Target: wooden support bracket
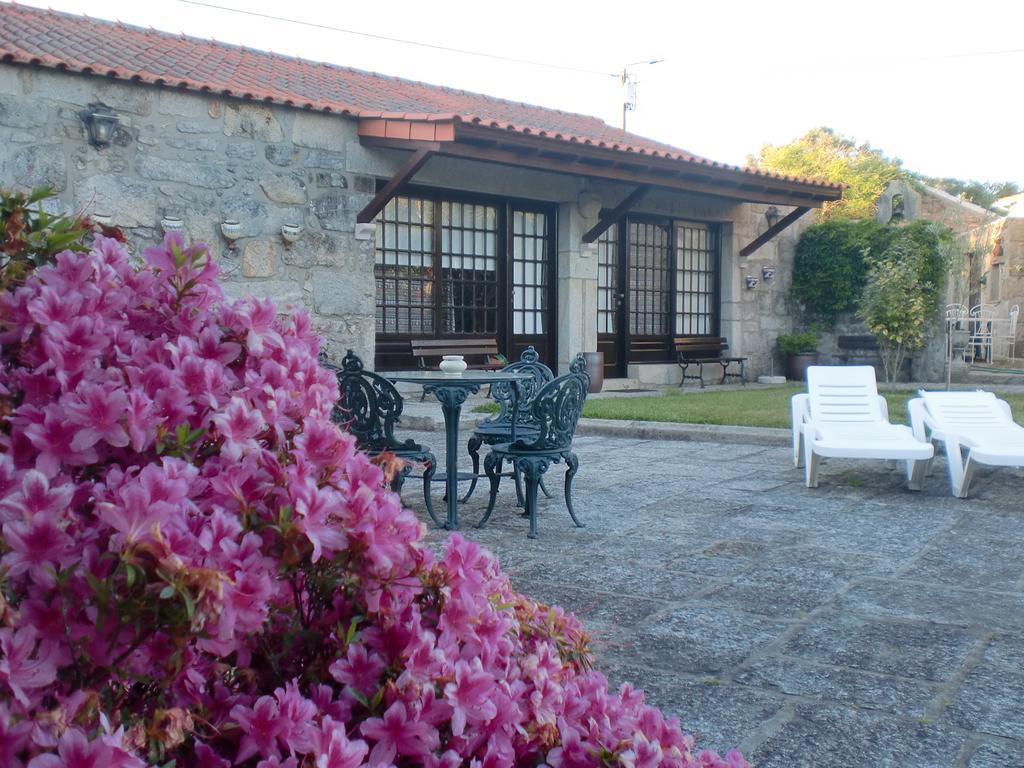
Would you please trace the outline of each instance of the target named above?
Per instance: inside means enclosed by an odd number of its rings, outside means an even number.
[[[635,206],[650,189],[650,185],[639,186],[613,209],[600,217],[598,223],[583,235],[582,241],[587,244],[595,242],[604,232],[621,219],[631,208]]]
[[[744,257],[748,256],[769,241],[776,235],[788,227],[810,210],[809,207],[800,206],[796,208],[739,251],[739,256]]]
[[[416,150],[406,162],[357,215],[356,221],[361,224],[370,223],[386,205],[411,179],[434,153],[433,149],[421,149]]]

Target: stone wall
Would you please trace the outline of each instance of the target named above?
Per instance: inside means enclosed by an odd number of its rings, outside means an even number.
[[[373,241],[354,239],[355,215],[374,194],[375,178],[351,169],[348,149],[355,140],[355,123],[334,116],[252,104],[172,90],[10,65],[0,65],[0,186],[26,188],[44,184],[54,186],[65,209],[109,216],[125,231],[135,252],[163,238],[159,221],[167,215],[183,218],[186,236],[208,242],[224,273],[226,290],[233,295],[255,294],[274,298],[282,306],[292,303],[311,309],[317,326],[330,340],[333,353],[350,346],[371,360],[374,343]],[[121,119],[112,146],[100,150],[89,145],[79,113],[92,102],[102,102],[115,109]],[[232,250],[219,230],[224,219],[238,219],[243,231]],[[281,224],[302,224],[302,237],[288,248],[280,237]]]

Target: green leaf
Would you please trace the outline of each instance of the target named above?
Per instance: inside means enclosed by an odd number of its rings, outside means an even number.
[[[356,615],[351,621],[346,635],[345,644],[348,645],[352,643],[357,632],[358,624],[362,621],[362,617]]]
[[[170,598],[174,596],[176,590],[173,585],[168,585],[163,588],[159,594],[159,599],[165,600]]]

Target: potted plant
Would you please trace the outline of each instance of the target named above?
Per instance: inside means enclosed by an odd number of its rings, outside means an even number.
[[[780,354],[784,356],[786,361],[785,371],[788,379],[795,381],[805,381],[807,367],[818,363],[818,338],[816,333],[812,331],[807,331],[802,333],[782,334],[777,337],[776,344]]]

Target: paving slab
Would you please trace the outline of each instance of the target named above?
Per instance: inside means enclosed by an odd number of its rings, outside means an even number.
[[[1024,768],[1024,571],[1019,554],[1024,546],[1024,476],[1004,469],[981,473],[968,500],[951,499],[941,458],[919,494],[907,491],[901,469],[881,462],[830,461],[824,465],[819,489],[807,490],[780,434],[775,444],[714,437],[710,431],[689,439],[660,440],[645,434],[579,435],[575,447],[581,463],[574,487],[574,506],[587,527],[577,528],[566,513],[558,468],[548,475],[552,497],[539,503],[540,538],[531,541],[510,481],[503,480],[490,523],[482,529],[472,527],[482,516],[488,497],[483,485],[460,510],[465,534],[496,552],[516,589],[577,613],[592,633],[597,663],[615,685],[629,681],[698,736],[698,745],[722,751],[739,745],[756,768],[841,768],[870,765],[915,768]],[[407,435],[431,446],[443,462],[443,434],[413,431]],[[410,480],[404,500],[427,523],[419,488]],[[427,540],[441,547],[450,533],[431,527]],[[439,484],[432,495],[439,508],[443,491]]]

